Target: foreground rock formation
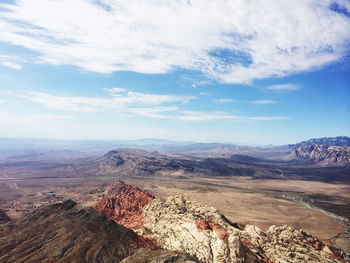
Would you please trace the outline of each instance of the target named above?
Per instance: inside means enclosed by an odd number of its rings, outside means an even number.
[[[116,181],[103,195],[93,208],[85,208],[70,200],[40,208],[26,215],[20,219],[8,222],[0,225],[0,263],[21,262],[104,262],[141,263],[295,263],[303,262],[342,263],[346,262],[341,251],[323,243],[305,230],[300,230],[285,226],[271,226],[266,232],[253,225],[242,226],[231,222],[215,208],[193,202],[181,196],[169,197],[165,200],[156,199],[152,194],[145,192],[134,186],[127,185],[120,181]],[[111,217],[109,219],[101,213]]]
[[[104,198],[95,205],[95,209],[114,218],[119,223],[123,223],[123,215],[131,219],[131,213],[122,212],[125,210],[135,214],[138,222],[143,222],[133,226],[134,231],[147,240],[155,240],[159,247],[169,250],[182,252],[194,257],[198,262],[237,263],[263,262],[268,263],[306,262],[345,263],[341,251],[324,244],[305,230],[299,230],[284,226],[271,226],[266,232],[255,226],[247,225],[242,229],[238,225],[231,222],[216,209],[190,201],[181,196],[169,197],[165,201],[158,199],[147,193],[143,193],[140,189],[128,186],[118,180],[110,189],[117,189],[115,196],[109,195],[108,199]],[[144,195],[151,198],[141,198],[142,202],[137,205],[137,209],[133,210],[129,206],[130,202],[130,196],[140,197]],[[118,204],[111,214],[110,204]],[[124,201],[128,205],[124,208],[120,206]],[[120,193],[126,193],[125,197]],[[125,222],[129,222],[128,218]]]
[[[118,181],[108,188],[103,195],[103,198],[96,203],[93,208],[99,212],[112,219],[116,222],[125,226],[129,228],[138,228],[143,226],[142,208],[149,203],[155,198],[152,194],[142,191],[138,188],[134,186],[124,184],[122,181]]]
[[[0,224],[6,223],[7,222],[11,220],[6,213],[6,212],[0,209]]]
[[[56,204],[40,208],[18,220],[9,222],[0,226],[0,262],[4,263],[17,262],[117,262],[132,254],[139,248],[145,247],[145,241],[131,230],[119,225],[90,208],[88,209],[79,207],[75,202],[69,200],[60,204]]]

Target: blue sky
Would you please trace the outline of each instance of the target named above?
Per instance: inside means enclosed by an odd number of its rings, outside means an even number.
[[[0,9],[0,136],[13,137],[37,137],[71,139],[125,139],[158,138],[186,141],[221,142],[256,145],[291,143],[311,138],[342,135],[350,135],[350,26],[350,1],[319,1],[303,0],[284,3],[277,1],[181,1],[134,1],[102,0],[98,1],[78,0],[22,0],[18,1],[1,1]]]

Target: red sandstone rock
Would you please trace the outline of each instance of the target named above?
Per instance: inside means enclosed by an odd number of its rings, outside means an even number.
[[[0,209],[0,224],[6,223],[7,222],[11,220],[4,211]]]
[[[274,263],[274,262],[270,260],[267,256],[260,251],[257,252],[258,255],[261,259],[261,263]],[[254,245],[245,239],[241,239],[241,241],[244,245],[246,247],[252,249],[256,248],[255,247]]]
[[[325,247],[327,247],[330,255],[335,259],[343,263],[347,263],[341,256],[337,249],[333,247],[326,245],[321,241],[316,239],[317,240],[309,241],[309,244],[315,248],[316,250],[320,251],[325,249]]]
[[[242,243],[247,247],[250,248],[254,248],[254,245],[245,239],[241,239]]]
[[[222,228],[221,225],[211,221],[207,220],[195,220],[194,223],[195,223],[198,230],[199,231],[203,231],[208,233],[212,231],[214,231],[219,239],[224,240],[228,235],[227,231]]]
[[[135,186],[127,185],[121,181],[117,180],[111,187],[109,187],[106,191],[103,198],[96,203],[93,208],[97,211],[112,219],[119,224],[124,225],[125,227],[134,229],[139,228],[143,226],[143,221],[142,208],[154,199],[154,195],[147,192],[141,190]]]

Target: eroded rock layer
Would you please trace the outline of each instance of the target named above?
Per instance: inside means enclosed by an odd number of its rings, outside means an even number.
[[[144,249],[140,248],[142,249],[137,250],[134,254],[128,257],[121,261],[121,263],[195,263],[199,262],[197,261],[192,257],[187,254],[182,253],[180,252],[172,251],[161,249],[150,250]]]
[[[154,195],[147,192],[141,190],[135,186],[127,185],[121,181],[117,181],[107,189],[104,194],[102,199],[97,202],[93,207],[97,211],[112,219],[116,222],[125,226],[129,228],[138,228],[143,226],[142,208],[149,203],[154,199]]]
[[[63,262],[118,262],[124,258],[132,254],[138,249],[146,246],[144,239],[139,237],[135,232],[120,225],[100,214],[91,208],[88,209],[80,207],[76,202],[69,200],[59,204],[55,204],[40,208],[20,219],[9,222],[0,226],[0,263],[23,262]]]
[[[181,196],[169,197],[164,201],[153,197],[148,193],[144,193],[148,198],[146,203],[142,197],[142,202],[137,207],[135,216],[140,223],[132,225],[135,231],[148,240],[155,240],[160,247],[168,250],[177,251],[191,255],[199,262],[232,263],[251,263],[255,262],[274,263],[318,262],[333,263],[346,262],[342,257],[342,252],[323,243],[306,231],[294,229],[287,226],[272,226],[265,232],[255,226],[247,225],[244,229],[240,229],[237,224],[232,223],[215,208],[193,202]],[[129,189],[133,189],[121,182],[117,182],[113,187],[119,189],[113,200],[119,206],[114,206],[114,214],[118,215],[117,220],[121,223],[126,222],[125,226],[131,227],[130,222],[131,218],[129,213],[124,213],[123,210],[132,211],[130,201],[123,201],[124,197],[130,200]],[[106,207],[109,212],[110,206],[97,205],[100,208]],[[136,197],[143,196],[139,192],[138,188]],[[102,208],[101,213],[109,215]],[[123,215],[128,216],[127,220],[122,219]],[[116,211],[121,208],[121,212]],[[127,206],[123,207],[126,202]]]
[[[0,209],[0,224],[2,224],[6,223],[11,220],[6,213],[6,212]]]

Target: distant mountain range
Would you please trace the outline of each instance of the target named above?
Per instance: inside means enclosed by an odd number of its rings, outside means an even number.
[[[295,148],[290,156],[297,158],[296,159],[314,162],[320,165],[325,166],[350,166],[350,147],[332,146],[325,146],[321,144],[309,144],[311,145],[306,145]]]
[[[312,139],[305,141],[300,142],[300,143],[288,145],[291,147],[298,147],[310,145],[316,145],[314,144],[325,146],[332,146],[349,147],[350,145],[350,137],[344,136],[340,136],[336,137],[327,137],[315,139]]]
[[[100,156],[112,150],[124,148],[144,150],[150,152],[158,152],[166,154],[172,154],[203,158],[230,158],[235,160],[256,162],[262,159],[268,160],[293,161],[299,161],[306,163],[318,164],[322,166],[348,166],[350,158],[349,156],[350,138],[345,136],[312,139],[294,144],[278,146],[263,146],[257,147],[220,143],[204,143],[182,142],[161,139],[121,140],[80,140],[82,141],[66,140],[30,139],[0,138],[0,159],[4,159],[12,161],[21,160],[34,160],[78,158],[96,156]]]

